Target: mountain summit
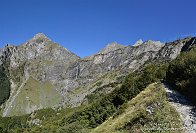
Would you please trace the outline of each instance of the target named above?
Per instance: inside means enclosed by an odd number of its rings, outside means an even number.
[[[38,33],[33,37],[34,39],[39,38],[47,38],[47,36],[43,33]]]
[[[113,43],[109,43],[106,47],[102,49],[99,53],[107,53],[121,48],[126,47],[115,42],[111,42]]]
[[[34,37],[27,42],[30,43],[34,43],[32,42],[41,43],[48,41],[52,41],[43,33],[37,33],[37,34],[33,36]]]
[[[140,39],[132,46],[138,46],[142,44],[143,43],[142,39]]]

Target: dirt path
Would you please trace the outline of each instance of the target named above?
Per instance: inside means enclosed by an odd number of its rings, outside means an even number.
[[[170,88],[169,86],[165,85],[164,84],[165,88],[165,89],[167,93],[170,104],[175,107],[177,111],[178,111],[183,122],[184,127],[185,131],[185,133],[196,133],[196,107],[188,100],[183,96],[176,91],[171,89]]]

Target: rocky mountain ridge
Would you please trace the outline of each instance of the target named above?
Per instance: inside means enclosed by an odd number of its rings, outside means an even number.
[[[11,85],[10,89],[11,89],[10,97],[2,107],[3,112],[9,109],[11,113],[13,108],[21,108],[23,114],[27,108],[31,111],[47,107],[41,104],[36,106],[32,103],[23,105],[11,102],[13,97],[19,98],[18,102],[22,100],[18,97],[17,93],[23,93],[24,84],[28,84],[28,79],[31,78],[41,83],[45,82],[49,82],[51,88],[55,90],[62,99],[58,104],[61,106],[76,106],[80,105],[88,94],[90,94],[102,86],[106,86],[105,89],[112,90],[110,83],[121,84],[117,79],[119,75],[114,73],[120,72],[122,75],[126,75],[128,71],[135,71],[143,65],[151,62],[162,61],[168,61],[176,58],[181,51],[186,51],[196,44],[196,37],[190,37],[172,42],[164,44],[158,41],[153,41],[149,40],[144,42],[140,41],[133,46],[125,46],[115,43],[110,44],[96,54],[83,58],[81,58],[54,42],[47,38],[43,33],[39,33],[27,42],[17,46],[12,46],[8,45],[0,50],[0,65],[7,64],[7,72]],[[10,114],[8,110],[5,116],[17,115],[19,114]],[[54,104],[50,104],[50,107],[55,107],[57,103],[55,102]],[[22,90],[18,91],[20,87]],[[113,75],[112,77],[107,75]],[[113,73],[115,74],[108,74]]]

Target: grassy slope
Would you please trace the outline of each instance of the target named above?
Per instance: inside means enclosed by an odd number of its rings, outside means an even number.
[[[121,133],[133,132],[135,133],[136,131],[141,132],[140,129],[148,129],[155,125],[156,129],[165,127],[169,128],[173,127],[174,128],[181,128],[182,126],[180,118],[178,114],[175,109],[168,104],[165,91],[160,84],[156,84],[152,84],[134,98],[121,106],[120,108],[113,117],[111,117],[103,123],[96,128],[92,129],[85,128],[76,130],[81,133],[83,132],[85,133],[89,132],[96,133],[112,133],[123,132]],[[40,110],[35,113],[36,115],[34,119],[38,119],[43,120],[42,127],[36,126],[31,127],[26,129],[17,128],[13,131],[30,132],[68,132],[67,127],[68,129],[70,125],[66,125],[63,128],[61,124],[62,119],[66,119],[70,116],[77,110],[84,110],[83,106],[80,106],[80,108],[67,109],[59,111],[55,111],[51,109]],[[146,110],[147,107],[153,107],[150,109],[152,113],[148,113]],[[71,130],[69,131],[76,132],[71,125]],[[163,130],[162,133],[166,133],[170,131]],[[176,131],[176,133],[180,133],[180,131]],[[45,120],[42,118],[48,118]],[[153,132],[159,132],[158,130]],[[14,120],[9,120],[12,121]]]
[[[92,130],[92,133],[100,133],[104,132],[104,133],[125,132],[141,132],[141,130],[152,128],[153,126],[157,129],[159,128],[163,129],[164,127],[169,128],[181,128],[182,126],[180,118],[178,114],[174,108],[170,106],[166,99],[166,94],[161,85],[159,84],[151,84],[143,91],[133,99],[131,100],[127,103],[123,105],[124,107],[116,115],[110,118],[102,124],[96,128]],[[150,113],[146,111],[147,107],[153,107],[150,109],[152,113]],[[161,132],[170,132],[164,130]],[[175,131],[178,133],[181,131]],[[158,131],[153,131],[156,132],[160,132]],[[147,132],[149,131],[144,131]]]
[[[61,99],[61,97],[59,93],[53,88],[52,84],[48,82],[42,83],[41,83],[30,77],[25,84],[16,98],[12,105],[12,107],[8,114],[8,116],[19,115],[26,114],[24,113],[29,113],[35,109],[38,109],[52,107],[57,104],[60,103]]]

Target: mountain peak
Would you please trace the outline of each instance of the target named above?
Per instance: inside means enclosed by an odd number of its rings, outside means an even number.
[[[148,40],[143,42],[140,38],[133,46],[147,45],[154,45],[161,46],[165,43],[163,43],[159,41]]]
[[[44,39],[48,39],[48,37],[43,33],[38,33],[32,38],[35,39],[40,39],[40,38]]]
[[[30,39],[25,43],[21,45],[37,44],[42,44],[43,43],[44,44],[49,41],[51,41],[51,39],[50,39],[43,33],[38,33],[34,35],[33,38]]]
[[[39,43],[48,41],[52,41],[43,33],[38,33],[34,35],[33,38],[32,38],[27,42],[32,43],[34,42]]]
[[[116,50],[124,47],[124,46],[117,43],[117,42],[113,42],[108,44],[106,44],[108,45],[99,52],[100,53],[108,53],[108,52]]]
[[[132,46],[138,46],[142,44],[143,43],[142,39],[140,39]]]
[[[163,43],[159,41],[148,40],[144,42],[144,44],[148,44],[151,45],[152,44],[161,46],[165,43]]]

